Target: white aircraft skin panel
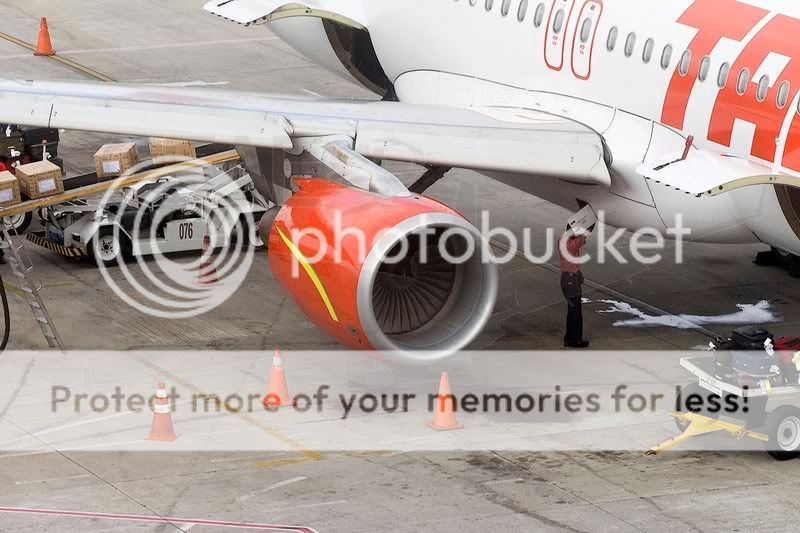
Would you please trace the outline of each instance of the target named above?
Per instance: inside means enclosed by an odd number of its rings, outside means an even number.
[[[425,2],[425,7],[418,10],[405,1],[401,10],[391,9],[397,0],[387,0],[376,13],[370,15],[370,29],[379,58],[390,77],[394,79],[407,72],[422,69],[465,75],[527,90],[547,91],[608,104],[656,121],[661,119],[662,106],[676,63],[699,30],[677,22],[691,4],[691,0],[665,2],[652,0],[606,0],[598,28],[593,59],[593,70],[597,73],[586,80],[579,79],[568,69],[552,70],[543,59],[547,21],[558,7],[546,2],[546,13],[541,27],[536,28],[532,21],[537,2],[529,6],[525,22],[517,22],[513,6],[507,17],[502,17],[497,7],[487,13],[481,1],[472,7],[468,2]],[[705,141],[712,108],[708,100],[716,89],[712,87],[724,56],[714,53],[708,81],[703,85],[696,83],[695,90],[703,90],[688,116],[694,125],[683,130],[694,137],[696,146],[724,152],[728,147]],[[415,19],[415,38],[421,41],[420,46],[409,49],[397,44],[404,38],[403,19]],[[480,39],[444,39],[447,33],[440,24],[444,20],[459,28],[459,35],[481,35]],[[798,7],[787,9],[781,2],[753,1],[749,4],[800,16]],[[653,57],[646,65],[642,59],[643,45],[650,36],[655,42]],[[667,43],[674,49],[669,68],[660,68],[661,52]],[[611,27],[618,27],[619,34],[614,51],[607,51],[606,42]],[[636,44],[630,58],[623,53],[627,36],[636,33]],[[740,52],[755,33],[769,21],[769,16],[758,24],[738,46]],[[572,49],[575,28],[569,28],[563,33],[568,51]],[[426,50],[450,50],[450,53],[430,54]],[[620,83],[620,76],[608,73],[624,73],[625,83]],[[654,20],[676,22],[669,24],[653,24]],[[490,105],[478,98],[473,105]],[[739,53],[734,53],[728,59],[732,64]],[[574,9],[579,10],[585,5],[579,1]],[[571,22],[574,27],[578,23],[577,14]],[[411,95],[403,101],[417,102]]]
[[[769,87],[773,87],[792,59],[787,56],[773,52],[770,52],[767,57],[761,65],[755,72],[752,78],[751,82],[758,84],[762,77],[766,75],[769,79]]]
[[[744,121],[740,119],[735,119],[731,145],[727,152],[738,157],[747,158],[751,152],[753,144],[753,139],[756,132],[756,125],[752,123]]]

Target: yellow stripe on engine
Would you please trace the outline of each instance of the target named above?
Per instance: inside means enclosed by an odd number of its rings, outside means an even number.
[[[340,322],[331,301],[320,279],[315,270],[301,251],[279,228],[276,228],[279,235],[292,254],[298,261],[310,278],[316,288],[328,311],[331,317],[336,322]]]

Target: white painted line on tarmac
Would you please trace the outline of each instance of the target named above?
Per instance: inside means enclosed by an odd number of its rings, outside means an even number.
[[[165,517],[154,515],[143,515],[70,511],[33,508],[11,507],[0,507],[0,513],[8,513],[30,515],[38,515],[92,519],[100,519],[135,522],[148,522],[174,525],[179,524],[188,524],[245,529],[255,529],[284,532],[317,533],[313,528],[302,526],[294,526],[247,522],[220,520]]]
[[[37,438],[46,435],[78,427],[102,422],[123,416],[127,416],[133,414],[142,414],[140,413],[134,413],[133,411],[117,413],[107,416],[98,418],[92,418],[78,422],[55,427],[45,430],[37,431],[10,441],[0,443],[0,447],[8,446],[21,441],[32,437]]]
[[[25,481],[14,481],[15,485],[23,485],[30,484],[45,483],[55,481],[71,480],[92,477],[88,474],[82,474],[80,475],[70,476],[66,477],[50,478],[46,479]]]
[[[52,453],[56,453],[56,451],[52,449],[48,450],[23,452],[17,453],[1,454],[0,459],[31,456],[42,455]]]
[[[13,440],[0,443],[0,450],[4,447],[12,445],[30,438],[40,438],[41,436],[59,432],[70,429],[87,425],[94,424],[125,416],[136,415],[140,416],[149,412],[148,408],[138,412],[134,411],[125,411],[102,417],[96,418],[91,418],[77,422],[54,427],[44,430],[34,432],[30,432],[25,428],[20,428],[24,431],[28,431],[28,435],[21,436]],[[190,400],[180,402],[176,402],[175,407],[190,405]]]
[[[301,87],[300,91],[315,97],[322,97],[322,95],[308,89],[302,88]]]
[[[220,86],[226,86],[230,84],[230,81],[207,82],[200,80],[196,80],[194,81],[172,82],[155,82],[143,84],[149,86],[172,87],[197,87]]]
[[[493,485],[509,483],[514,483],[524,481],[523,478],[512,478],[514,479],[497,480],[487,481],[482,484],[486,485]]]
[[[307,479],[307,477],[303,476],[300,476],[279,482],[278,482],[263,489],[257,490],[241,496],[236,498],[236,501],[239,502],[245,501],[257,495],[265,493],[275,489],[289,485]]]
[[[331,501],[316,503],[299,505],[295,506],[288,506],[269,509],[268,512],[276,512],[294,510],[336,505],[347,503],[347,500],[334,500],[336,501]]]

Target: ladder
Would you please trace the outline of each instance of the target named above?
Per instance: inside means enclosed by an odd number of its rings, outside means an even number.
[[[3,239],[0,246],[5,253],[5,257],[19,283],[20,288],[23,292],[26,300],[50,347],[63,350],[61,339],[47,310],[40,294],[43,285],[37,282],[34,275],[34,268],[29,254],[23,244],[17,244],[12,241],[12,228],[7,219],[3,219],[2,224]]]

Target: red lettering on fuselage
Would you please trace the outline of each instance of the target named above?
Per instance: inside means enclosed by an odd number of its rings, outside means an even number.
[[[711,117],[708,140],[727,146],[731,145],[734,122],[739,119],[756,125],[751,155],[767,161],[774,161],[776,145],[786,114],[795,110],[787,110],[787,104],[782,109],[778,105],[778,92],[782,83],[787,80],[791,83],[792,92],[787,102],[792,102],[794,96],[800,88],[800,43],[790,36],[800,35],[800,20],[778,14],[750,42],[731,69],[731,79],[718,95]],[[757,99],[758,85],[750,80],[771,53],[779,54],[789,58],[786,68],[771,80],[772,86],[763,102]],[[799,171],[800,158],[791,155],[790,143],[796,147],[800,146],[800,130],[793,129],[787,142],[787,152],[795,166],[783,164]],[[746,92],[741,96],[737,91],[738,76],[743,69],[748,69],[749,75]]]
[[[679,19],[678,22],[698,29],[698,33],[688,47],[693,55],[688,75],[682,76],[677,67],[671,80],[662,111],[662,123],[679,129],[683,128],[689,100],[694,85],[698,80],[696,74],[700,61],[713,50],[723,37],[740,41],[769,13],[767,11],[735,0],[696,0]]]

